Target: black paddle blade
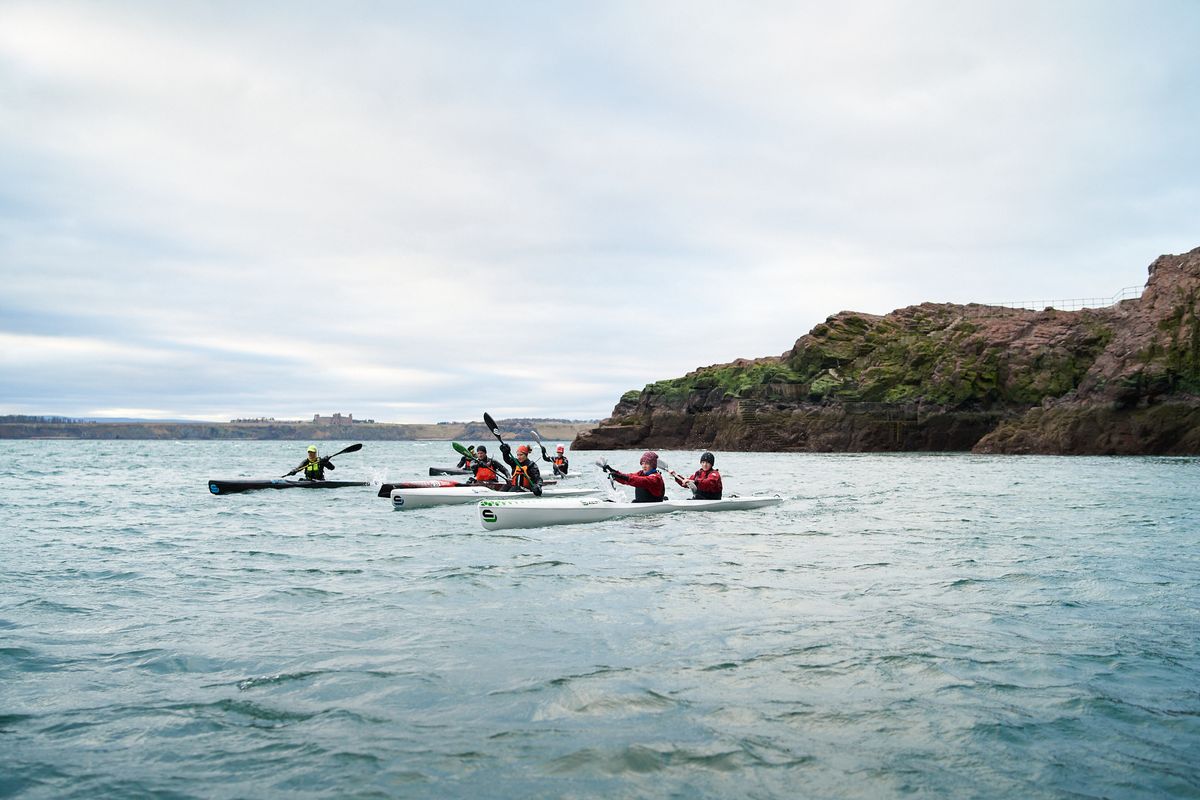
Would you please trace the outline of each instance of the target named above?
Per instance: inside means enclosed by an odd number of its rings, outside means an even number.
[[[483,417],[485,424],[495,436],[500,437],[500,432],[494,420],[488,412],[484,412]]]
[[[346,453],[356,452],[362,449],[363,445],[362,443],[357,443],[349,446],[325,458],[329,458]]]

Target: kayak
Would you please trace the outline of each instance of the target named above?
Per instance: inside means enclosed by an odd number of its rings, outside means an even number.
[[[444,479],[440,480],[425,480],[388,483],[381,483],[377,496],[385,498],[391,497],[392,491],[396,489],[441,488],[445,489],[479,487],[503,487],[508,485],[504,482],[481,482],[469,483]],[[558,482],[553,480],[543,482],[544,486],[554,485]]]
[[[486,499],[479,502],[477,509],[478,520],[485,530],[495,530],[596,522],[624,517],[664,514],[685,511],[712,512],[751,509],[777,505],[784,501],[777,496],[731,497],[718,500],[672,500],[645,503],[617,502],[600,498],[553,500],[535,503],[514,499]]]
[[[236,480],[209,480],[208,485],[209,491],[213,494],[229,494],[264,489],[287,489],[294,488],[317,489],[329,489],[356,486],[366,486],[369,482],[365,481],[311,480],[266,479],[254,480]]]
[[[434,467],[432,466],[428,468],[430,476],[447,475],[469,475],[473,474],[473,471],[468,469],[462,469],[455,467]]]
[[[540,498],[528,492],[503,492],[485,485],[472,485],[474,486],[438,488],[414,488],[396,489],[391,492],[391,496],[394,510],[405,510],[443,505],[476,503],[484,498],[501,496],[525,498],[521,502],[549,502],[556,498],[571,498],[584,497],[598,493],[597,489],[569,489],[545,488]]]
[[[467,485],[463,483],[447,479],[437,480],[412,481],[389,483],[382,483],[378,491],[378,497],[389,498],[393,490],[398,489],[423,488],[447,488]]]

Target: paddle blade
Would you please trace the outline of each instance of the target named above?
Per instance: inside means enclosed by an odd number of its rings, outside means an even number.
[[[531,429],[531,433],[533,437],[538,443],[539,445],[543,445],[542,439],[539,434],[535,429]]]
[[[329,458],[346,453],[357,452],[363,448],[363,443],[355,443],[325,458]]]
[[[602,469],[607,465],[607,459],[602,457],[597,459],[596,459],[594,463],[598,467]]]
[[[669,472],[671,469],[670,464],[666,461],[660,456],[657,462],[658,468],[663,471]]]
[[[488,412],[484,412],[483,417],[485,424],[494,435],[499,438],[500,436],[500,431],[494,420]]]
[[[464,446],[457,442],[453,442],[452,445],[453,449],[461,455],[468,456],[473,456],[473,454]]]

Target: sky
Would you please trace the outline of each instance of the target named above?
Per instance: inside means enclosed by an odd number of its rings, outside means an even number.
[[[1195,0],[1119,2],[562,2],[0,2],[0,413],[222,420],[243,417],[302,419],[339,412],[392,423],[502,417],[603,418],[624,392],[710,364],[783,353],[820,321],[842,309],[880,314],[915,303],[1106,297],[1144,283],[1151,260],[1200,246],[1200,9]]]

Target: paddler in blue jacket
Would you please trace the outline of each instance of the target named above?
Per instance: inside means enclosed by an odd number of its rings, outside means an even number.
[[[327,468],[331,470],[335,469],[334,464],[327,458],[318,458],[318,448],[314,445],[310,445],[307,450],[307,458],[296,467],[287,473],[285,477],[293,475],[302,470],[304,471],[303,480],[325,480],[324,469]]]
[[[531,449],[528,445],[522,444],[517,447],[515,460],[513,457],[509,445],[502,442],[500,446],[504,460],[512,469],[512,474],[509,483],[513,490],[527,490],[539,497],[542,493],[542,479],[537,464],[529,459]]]
[[[634,474],[626,474],[618,471],[605,464],[603,468],[616,482],[633,486],[635,490],[634,502],[660,502],[666,499],[664,482],[661,473],[657,470],[658,454],[652,451],[647,451],[642,455],[640,462],[641,470]]]

